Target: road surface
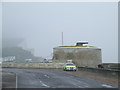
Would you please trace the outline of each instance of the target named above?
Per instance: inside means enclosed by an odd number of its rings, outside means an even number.
[[[4,71],[8,71],[16,73],[17,77],[17,88],[114,88],[114,86],[110,85],[100,82],[98,82],[94,80],[83,78],[82,78],[75,76],[67,74],[63,72],[58,72],[49,70],[41,69],[3,69]]]

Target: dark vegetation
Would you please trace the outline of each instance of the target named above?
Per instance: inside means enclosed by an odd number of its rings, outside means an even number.
[[[15,56],[15,59],[18,60],[32,59],[34,58],[34,54],[33,56],[32,53],[30,51],[22,49],[21,47],[5,47],[3,48],[2,49],[2,55],[3,59],[5,57],[11,56]]]

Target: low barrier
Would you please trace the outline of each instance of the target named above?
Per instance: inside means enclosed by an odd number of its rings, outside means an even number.
[[[95,68],[85,67],[78,67],[79,72],[80,71],[84,71],[89,72],[96,73],[103,76],[115,78],[119,78],[118,77],[120,74],[120,70],[112,70],[108,69],[110,70],[106,69]]]
[[[35,62],[3,62],[2,64],[2,68],[63,68],[64,63],[41,63],[37,62],[39,63]]]

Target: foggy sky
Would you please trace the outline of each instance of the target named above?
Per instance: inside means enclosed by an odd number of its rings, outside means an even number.
[[[3,38],[24,38],[27,44],[27,47],[36,49],[35,50],[35,54],[36,56],[40,56],[46,58],[50,58],[51,55],[54,47],[62,45],[61,44],[61,32],[65,33],[64,34],[64,45],[75,45],[77,41],[88,41],[90,46],[91,45],[96,46],[101,48],[102,50],[102,58],[103,62],[117,62],[118,60],[118,12],[117,2],[115,3],[99,3],[101,2],[93,3],[95,2],[85,3],[81,2],[77,3],[68,3],[70,2],[64,3],[52,3],[54,2],[48,3],[41,3],[43,2],[35,3],[28,3],[23,2],[25,3],[3,3],[2,8],[3,12],[2,13],[2,22]]]

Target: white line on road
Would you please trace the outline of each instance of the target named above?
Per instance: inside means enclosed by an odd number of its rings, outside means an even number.
[[[112,86],[104,84],[101,85],[104,87],[111,88]]]
[[[18,87],[18,77],[16,73],[16,90]]]
[[[73,83],[72,84],[80,88],[84,88],[85,87],[77,85]]]
[[[77,81],[80,83],[84,85],[84,87],[90,87],[89,84],[86,83],[81,81]]]
[[[47,88],[51,87],[45,84],[41,81],[39,82],[43,85],[41,86],[49,87]]]
[[[50,77],[47,75],[43,75],[48,78]]]

